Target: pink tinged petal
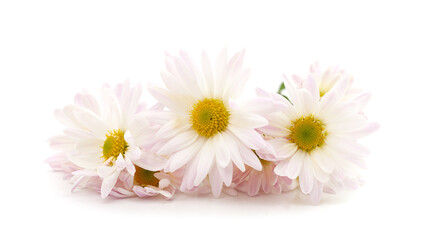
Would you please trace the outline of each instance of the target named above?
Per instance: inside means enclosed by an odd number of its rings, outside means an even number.
[[[361,110],[365,107],[371,98],[371,94],[369,93],[364,93],[354,98],[353,100],[358,103],[358,109]]]
[[[261,181],[262,179],[260,174],[254,173],[255,174],[251,174],[248,180],[247,185],[247,194],[250,196],[256,196],[259,192],[261,185],[262,181]]]
[[[206,52],[203,51],[202,56],[202,68],[205,78],[205,87],[204,85],[205,91],[208,91],[208,96],[213,97],[214,83],[213,73],[211,64],[209,58],[206,53]]]
[[[124,169],[125,167],[126,169],[126,163],[122,155],[123,154],[119,154],[119,155],[116,160],[115,163],[116,166],[119,171],[120,169],[120,171]]]
[[[75,103],[91,111],[97,115],[100,115],[100,110],[98,102],[94,96],[89,94],[77,94],[74,99]]]
[[[376,123],[367,123],[366,125],[362,127],[352,131],[346,133],[349,135],[353,138],[359,138],[367,136],[378,130],[380,126]]]
[[[216,198],[218,198],[219,197],[223,186],[223,182],[221,177],[219,173],[216,168],[213,168],[209,175],[209,179],[213,196]]]
[[[194,131],[190,130],[179,134],[170,140],[158,150],[158,154],[163,155],[167,155],[180,150],[192,144],[198,137],[198,136]]]
[[[216,162],[221,168],[228,166],[231,161],[230,153],[229,148],[229,143],[234,139],[230,139],[227,135],[219,133],[217,133],[213,138],[213,145],[216,146],[215,151],[214,149]]]
[[[88,130],[92,132],[97,136],[103,136],[108,132],[108,128],[106,124],[97,116],[88,112],[82,112],[84,113],[80,113],[77,117],[80,121]]]
[[[370,151],[364,146],[350,139],[343,138],[339,137],[335,137],[331,140],[330,138],[330,147],[339,151],[348,152],[350,152],[360,157],[366,157],[369,155]]]
[[[49,141],[50,147],[56,150],[63,150],[61,151],[73,150],[75,147],[75,140],[67,136],[61,135],[53,137]]]
[[[337,101],[337,94],[332,92],[329,92],[322,97],[320,102],[319,104],[318,113],[316,114],[319,114],[324,117],[325,116],[327,116],[327,113],[336,105]]]
[[[110,176],[116,171],[116,167],[112,166],[114,167],[106,166],[101,166],[97,168],[97,173],[102,179],[105,178],[109,177]]]
[[[283,80],[287,90],[288,96],[290,100],[293,104],[297,105],[299,104],[298,95],[296,91],[296,89],[292,80],[291,82],[284,74],[283,76]]]
[[[310,191],[309,197],[312,203],[312,204],[317,205],[320,203],[321,198],[323,191],[323,185],[322,183],[318,181],[314,181],[313,187],[311,193]]]
[[[276,153],[276,157],[280,159],[288,158],[292,156],[297,150],[298,149],[296,144],[294,143],[289,142],[287,139],[281,138],[277,138],[266,141],[274,148],[274,149]]]
[[[75,148],[76,150],[77,151],[83,153],[101,153],[104,141],[98,138],[89,138],[91,139],[86,139],[78,142],[78,143]]]
[[[232,162],[243,172],[245,171],[244,161],[243,160],[240,153],[238,145],[237,146],[236,141],[239,141],[232,136],[228,134],[225,131],[224,136],[224,137],[229,139],[228,142],[228,148]]]
[[[160,74],[161,77],[167,89],[176,91],[177,92],[182,93],[186,93],[187,92],[185,88],[183,86],[180,81],[176,76],[169,72],[165,71],[161,71]],[[171,63],[169,62],[169,64],[173,64]]]
[[[297,88],[302,88],[303,85],[305,81],[304,78],[301,77],[297,75],[292,75],[292,79],[294,83]]]
[[[178,107],[176,105],[176,104],[170,96],[169,92],[161,88],[153,86],[154,85],[148,85],[147,87],[152,96],[163,105],[173,111],[177,111],[178,109]]]
[[[75,164],[80,167],[90,169],[95,169],[99,166],[103,164],[104,160],[102,157],[95,153],[89,154],[82,154],[74,153],[68,155],[68,159]]]
[[[155,135],[155,137],[160,138],[170,138],[175,136],[181,132],[184,131],[188,130],[191,126],[190,124],[180,124],[173,120],[172,120],[161,126],[161,127]]]
[[[262,165],[259,159],[252,150],[244,146],[240,146],[239,148],[241,156],[245,164],[246,164],[256,170],[261,171],[262,169]]]
[[[314,111],[316,107],[318,102],[314,102],[314,101],[311,94],[306,90],[305,89],[301,89],[297,91],[299,91],[299,95],[300,103],[299,109],[301,109],[301,113],[300,111],[299,114],[308,115],[312,114]]]
[[[284,174],[277,172],[277,169],[275,169],[275,171],[278,175],[285,176],[289,177],[290,179],[294,179],[298,177],[300,173],[303,166],[304,160],[307,156],[306,152],[302,150],[298,150],[291,158]]]
[[[316,179],[321,182],[324,183],[330,180],[330,175],[326,173],[319,167],[317,163],[312,160],[312,167],[313,173]]]
[[[223,98],[225,91],[226,83],[225,85],[226,78],[225,71],[227,60],[227,50],[225,47],[219,54],[217,58],[216,57],[215,67],[215,71],[214,69],[215,74],[213,83],[214,85],[214,97]]]
[[[138,166],[145,169],[152,171],[158,171],[164,169],[166,165],[168,160],[167,159],[152,152],[144,151],[141,154],[139,159],[133,160],[133,163]]]
[[[258,114],[264,114],[277,111],[276,107],[278,103],[274,101],[270,98],[266,98],[265,97],[261,98],[257,98],[246,101],[242,107],[245,112],[248,112]]]
[[[101,187],[101,197],[104,199],[109,195],[116,183],[117,182],[120,171],[117,171],[115,172],[109,176],[103,179]]]
[[[126,169],[130,175],[134,176],[136,170],[135,167],[132,162],[129,158],[129,156],[128,158],[126,155],[125,160]]]
[[[189,162],[189,163],[185,169],[184,175],[182,181],[180,188],[181,191],[183,192],[187,190],[191,190],[194,186],[194,181],[197,174],[197,168],[198,160],[197,162],[194,158],[193,160]]]
[[[337,94],[338,98],[339,99],[343,97],[346,92],[346,91],[348,87],[348,79],[349,78],[346,77],[342,78],[331,88],[329,92],[335,92]]]
[[[246,146],[254,150],[258,150],[265,147],[265,143],[264,139],[260,136],[261,135],[254,130],[251,130],[243,129],[233,126],[229,126],[229,130]]]
[[[313,162],[315,162],[324,172],[328,174],[332,173],[335,168],[335,166],[334,159],[328,154],[323,151],[317,150],[319,151],[314,151],[310,153],[310,156]]]
[[[80,183],[88,177],[84,176],[80,175],[82,176],[79,176],[78,178],[73,184],[71,188],[70,192],[74,192],[77,187],[79,187]]]
[[[101,90],[101,94],[103,103],[102,108],[101,110],[103,119],[107,122],[109,126],[115,129],[116,128],[122,128],[121,123],[121,118],[122,114],[120,111],[120,107],[118,99],[116,95],[113,90],[109,87],[105,87]]]
[[[83,169],[81,170],[74,171],[73,170],[72,175],[79,176],[87,176],[92,177],[97,176],[99,175],[97,171],[85,169]]]
[[[136,160],[141,158],[141,155],[142,153],[140,148],[134,145],[133,146],[129,146],[125,154],[127,158],[129,158],[131,160]]]
[[[249,113],[237,112],[235,114],[231,114],[230,123],[230,124],[242,129],[252,129],[262,127],[268,125],[268,121],[264,118],[259,115]]]
[[[132,189],[135,194],[139,197],[143,198],[150,197],[154,196],[155,194],[151,192],[147,192],[145,188],[145,187],[138,186],[134,186]]]
[[[57,109],[54,112],[55,118],[60,122],[65,125],[69,127],[76,128],[80,128],[82,127],[78,120],[76,118],[74,112],[75,106],[71,105],[68,105],[61,110]]]
[[[186,164],[191,160],[193,159],[194,155],[200,151],[200,149],[205,142],[203,142],[205,141],[200,139],[193,144],[173,154],[169,157],[167,171],[169,172],[173,172]]]
[[[217,165],[216,166],[217,170],[223,181],[225,185],[225,186],[229,187],[230,186],[232,182],[233,172],[233,165],[231,162],[225,167],[221,167]]]
[[[312,75],[308,75],[308,76],[304,82],[303,83],[303,87],[309,91],[312,96],[313,100],[314,101],[318,102],[320,98],[319,92],[320,92],[316,81]]]
[[[307,154],[304,160],[303,168],[302,169],[299,178],[300,188],[303,193],[306,194],[310,193],[312,190],[315,178],[314,179],[313,167],[311,161],[308,154]]]
[[[197,164],[197,173],[195,178],[194,185],[197,186],[202,182],[210,171],[212,167],[215,154],[214,153],[214,142],[212,138],[209,138],[205,143],[198,154],[195,159],[195,161],[199,162]]]
[[[287,135],[286,132],[279,128],[278,128],[271,126],[267,126],[257,129],[259,130],[263,133],[269,136],[274,137],[283,137]]]
[[[278,162],[274,169],[274,171],[277,175],[281,176],[285,176],[284,175],[287,169],[289,162],[289,160],[284,160],[279,162]]]

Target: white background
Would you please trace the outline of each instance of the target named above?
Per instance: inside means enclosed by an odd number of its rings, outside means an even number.
[[[426,141],[425,94],[426,38],[425,34],[426,14],[422,1],[355,1],[351,2],[337,1],[217,1],[193,1],[27,1],[0,1],[0,111],[1,115],[0,206],[0,239],[32,238],[41,239],[127,239],[181,238],[214,239],[244,238],[273,239],[361,239],[372,238],[425,239],[426,192],[426,168],[425,145]],[[173,201],[131,199],[121,200],[109,199],[103,200],[96,194],[89,191],[69,192],[70,185],[61,179],[61,175],[51,171],[43,161],[55,152],[48,147],[47,138],[60,132],[62,127],[53,117],[53,110],[72,102],[74,94],[84,89],[98,89],[104,82],[114,85],[128,78],[133,82],[160,83],[159,71],[163,68],[164,50],[176,55],[179,49],[185,49],[197,60],[204,48],[212,57],[226,45],[230,53],[246,48],[246,65],[252,68],[250,83],[245,90],[252,96],[255,85],[274,91],[278,86],[283,72],[290,74],[305,74],[312,62],[318,60],[325,64],[338,64],[353,74],[357,85],[373,93],[373,97],[365,112],[370,119],[381,124],[381,130],[363,141],[372,151],[367,160],[369,168],[365,175],[366,185],[357,191],[325,196],[320,206],[307,205],[298,200],[296,193],[248,198],[241,193],[237,199],[224,195],[220,198],[178,196]],[[153,101],[145,93],[144,100]]]

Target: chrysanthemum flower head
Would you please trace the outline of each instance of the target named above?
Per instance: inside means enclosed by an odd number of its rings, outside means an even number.
[[[258,94],[275,100],[281,104],[278,112],[270,113],[264,116],[269,120],[269,126],[259,129],[265,134],[273,138],[267,142],[275,149],[277,159],[281,159],[274,170],[277,175],[299,180],[301,192],[310,196],[313,203],[319,203],[325,185],[333,181],[344,181],[358,177],[357,166],[364,167],[363,158],[368,154],[368,150],[356,141],[361,137],[367,135],[377,129],[378,125],[367,121],[366,117],[361,113],[364,103],[359,104],[352,98],[347,100],[345,96],[348,86],[348,78],[339,79],[330,90],[322,96],[316,79],[308,76],[298,88],[297,80],[292,81],[285,78],[284,80],[288,95],[288,100],[278,94],[268,93],[259,89]]]
[[[114,89],[106,85],[101,89],[99,98],[87,93],[77,94],[75,98],[75,103],[55,112],[56,117],[66,126],[64,133],[51,139],[50,144],[53,148],[62,151],[69,161],[80,168],[71,174],[79,177],[76,186],[83,180],[101,178],[100,192],[103,198],[107,197],[113,190],[115,186],[119,185],[124,173],[128,174],[133,178],[136,171],[134,163],[140,159],[141,151],[140,147],[144,144],[145,140],[151,138],[150,123],[146,120],[146,116],[142,111],[146,107],[138,102],[141,95],[141,84],[131,89],[129,81],[119,85]],[[126,184],[131,188],[132,184]]]
[[[244,51],[237,53],[228,61],[226,50],[223,50],[213,66],[204,52],[202,56],[201,67],[193,63],[187,54],[182,52],[177,56],[166,55],[166,70],[161,73],[166,89],[153,86],[149,87],[150,93],[169,110],[158,114],[154,117],[165,124],[157,131],[158,142],[153,148],[159,155],[168,156],[168,161],[164,163],[163,167],[166,172],[171,172],[184,167],[184,173],[181,187],[182,191],[192,189],[202,183],[208,175],[209,180],[214,196],[219,196],[223,185],[231,186],[233,171],[233,163],[244,172],[245,164],[259,170],[262,166],[252,149],[257,150],[266,146],[265,141],[254,129],[267,125],[267,120],[257,113],[270,110],[274,107],[269,99],[253,99],[243,103],[238,101],[249,75],[249,70],[243,67],[243,61]]]

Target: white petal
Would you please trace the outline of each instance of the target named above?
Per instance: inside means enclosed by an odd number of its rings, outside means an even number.
[[[83,112],[79,114],[78,113],[77,117],[80,121],[88,130],[92,132],[97,136],[105,136],[105,135],[108,131],[108,126],[97,116],[88,112]]]
[[[215,147],[215,151],[214,149],[215,155],[216,163],[222,168],[226,167],[231,161],[229,147],[229,142],[233,140],[232,138],[230,139],[227,135],[219,133],[217,133],[213,138],[213,143]]]
[[[323,190],[323,184],[318,181],[314,181],[314,184],[312,190],[309,195],[311,202],[316,205],[320,202]]]
[[[165,168],[166,165],[168,161],[168,159],[151,152],[145,151],[144,150],[141,154],[141,158],[137,159],[138,160],[133,160],[133,163],[142,168],[146,169],[150,171],[159,171]]]
[[[70,137],[62,135],[57,136],[53,137],[49,140],[50,147],[56,150],[69,151],[74,150],[74,149],[76,145],[76,141]]]
[[[248,147],[254,150],[258,150],[265,147],[265,142],[263,138],[254,130],[244,129],[238,128],[234,126],[229,126],[229,130],[244,144]]]
[[[319,181],[323,183],[329,181],[330,175],[326,173],[319,167],[317,163],[312,160],[311,159],[312,163],[312,168],[315,178]]]
[[[117,181],[118,177],[120,173],[121,172],[117,171],[108,177],[103,179],[101,189],[101,197],[104,199],[108,196],[115,185]]]
[[[299,179],[300,187],[301,191],[305,194],[307,194],[311,192],[313,187],[314,182],[314,178],[311,160],[308,154],[305,155],[303,167],[300,173]]]
[[[201,147],[206,143],[203,139],[199,139],[192,144],[185,148],[175,153],[170,156],[167,171],[173,172],[186,164],[191,160],[193,159],[194,155],[199,152]]]
[[[209,179],[212,191],[213,196],[216,198],[218,198],[219,197],[223,186],[223,182],[221,177],[219,173],[216,168],[213,168],[209,175]]]
[[[98,138],[90,138],[78,142],[78,143],[76,146],[76,151],[83,153],[100,153],[102,150],[103,144],[103,140],[102,140]]]
[[[316,81],[312,75],[308,75],[308,76],[303,83],[303,87],[307,89],[309,91],[313,98],[313,102],[314,101],[318,102],[320,98],[319,92],[320,92]]]
[[[303,166],[304,160],[306,156],[306,152],[305,152],[302,150],[298,150],[293,156],[290,160],[288,165],[284,174],[275,172],[279,175],[286,176],[287,176],[291,179],[294,179],[298,177],[300,173]]]
[[[116,167],[115,166],[109,167],[111,166],[101,166],[97,168],[97,173],[102,179],[105,178],[106,178],[110,176],[116,171]]]
[[[221,167],[217,165],[216,166],[217,169],[225,185],[229,187],[230,186],[232,182],[233,172],[233,165],[231,162],[225,167]]]
[[[255,114],[246,113],[240,112],[236,112],[236,113],[231,115],[230,120],[230,124],[242,129],[252,129],[262,127],[268,125],[268,121],[264,118],[259,115]]]
[[[240,150],[241,156],[244,162],[244,163],[253,168],[256,170],[261,171],[262,169],[262,165],[259,159],[254,152],[250,149],[244,146],[240,146],[239,148]]]
[[[130,159],[129,159],[126,155],[125,160],[126,169],[131,176],[134,176],[136,170],[135,167]]]
[[[124,169],[125,167],[126,169],[126,163],[122,155],[123,154],[119,154],[119,155],[116,160],[115,163],[116,166],[119,171],[120,169],[120,171]]]
[[[100,110],[98,102],[94,96],[90,94],[77,94],[74,99],[75,103],[87,109],[88,109],[97,115],[101,114],[100,113]]]
[[[197,170],[197,174],[194,183],[195,186],[198,186],[205,178],[210,171],[212,167],[215,154],[214,153],[214,147],[215,147],[213,138],[209,138],[201,149],[198,155],[197,155],[195,159],[198,163]]]
[[[321,150],[317,150],[319,151],[312,151],[310,154],[311,160],[315,162],[325,173],[329,174],[334,170],[335,166],[334,160],[333,159],[330,155],[325,152]]]
[[[167,143],[158,150],[158,154],[163,155],[167,155],[177,151],[186,147],[193,143],[198,137],[198,136],[195,132],[195,131],[190,130],[181,133],[176,136],[168,141]]]
[[[294,143],[289,142],[287,139],[281,138],[276,138],[267,141],[274,149],[276,153],[276,157],[280,159],[287,158],[288,158],[294,154],[297,150],[298,149],[296,144]]]

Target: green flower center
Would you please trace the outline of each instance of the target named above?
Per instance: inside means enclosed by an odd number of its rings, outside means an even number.
[[[230,113],[225,106],[222,100],[209,98],[205,98],[207,99],[200,100],[194,105],[190,115],[190,119],[193,129],[200,135],[205,137],[209,137],[213,136],[219,132],[225,131],[228,125]]]
[[[128,145],[124,138],[124,133],[122,130],[118,129],[117,130],[109,131],[106,135],[106,139],[102,147],[103,151],[103,157],[106,161],[107,160],[112,157],[113,159],[117,159],[117,158],[121,153],[124,157],[124,155],[128,147]]]
[[[297,144],[298,148],[303,150],[309,152],[318,147],[321,147],[324,143],[326,135],[327,137],[327,133],[325,130],[325,126],[320,119],[316,119],[313,115],[306,117],[302,117],[292,122],[290,129],[291,132],[290,137],[290,141]]]

